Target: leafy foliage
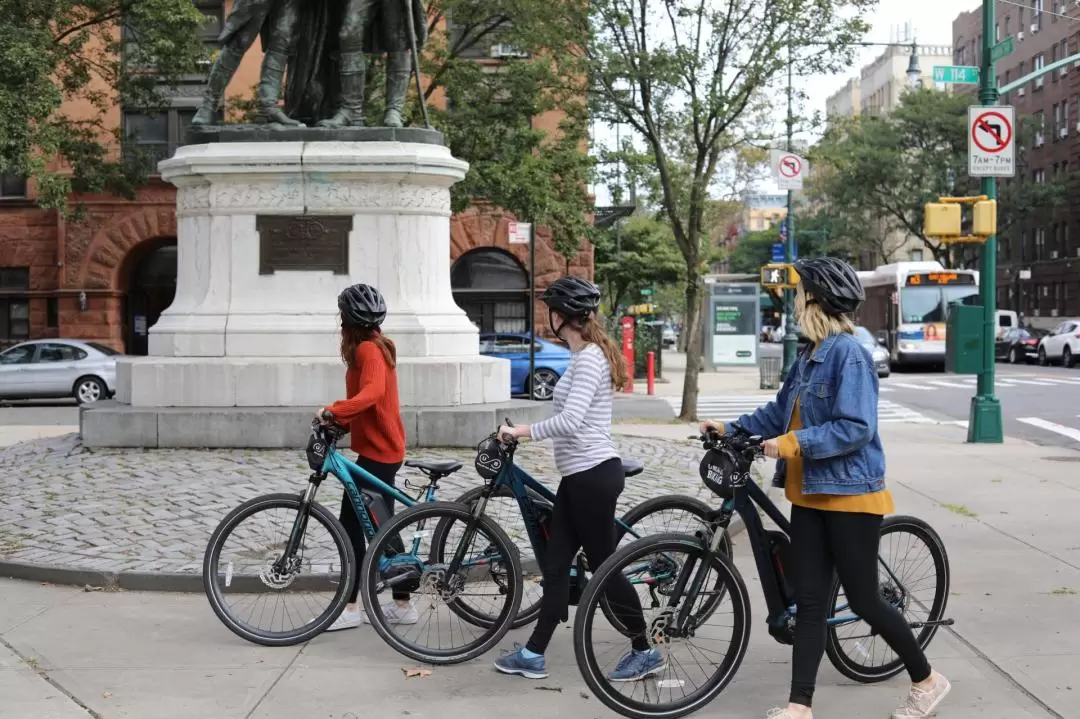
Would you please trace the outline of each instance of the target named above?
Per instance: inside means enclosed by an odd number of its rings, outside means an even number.
[[[750,140],[758,139],[761,118],[769,106],[769,92],[792,65],[804,74],[844,65],[850,45],[867,29],[862,17],[874,0],[818,0],[810,5],[800,0],[774,0],[763,4],[754,0],[667,0],[661,4],[634,0],[597,0],[590,2],[592,37],[586,48],[594,117],[602,121],[626,123],[643,143],[650,175],[655,177],[660,202],[686,266],[687,369],[681,417],[690,420],[696,412],[698,367],[702,348],[700,334],[700,296],[707,243],[706,211],[711,187],[724,160]]]
[[[143,163],[124,163],[112,150],[122,140],[113,109],[118,105],[153,111],[165,105],[164,87],[175,86],[182,76],[197,73],[209,53],[196,32],[205,18],[188,0],[0,0],[0,68],[0,166],[4,171],[33,178],[37,185],[40,206],[65,210],[70,191],[109,192],[132,198]]]
[[[904,95],[899,106],[886,117],[864,116],[836,122],[812,153],[821,166],[828,165],[815,191],[830,213],[851,227],[871,228],[860,238],[850,238],[852,251],[874,253],[883,261],[888,261],[889,248],[882,245],[889,227],[895,227],[919,238],[936,259],[949,266],[951,259],[950,247],[923,235],[924,205],[944,195],[979,195],[979,179],[967,176],[967,110],[971,97],[922,88]],[[1032,138],[1037,129],[1031,117],[1021,124],[1017,178],[1000,183],[998,225],[1001,235],[1039,219],[1065,203],[1071,176],[1046,177],[1046,182],[1031,181]],[[874,228],[876,219],[886,220]]]
[[[641,289],[647,288],[655,290],[661,286],[677,282],[683,275],[684,265],[674,241],[670,226],[659,218],[644,216],[635,216],[622,221],[620,226],[596,232],[594,240],[595,276],[605,293],[605,304],[611,312],[625,304],[637,304]]]

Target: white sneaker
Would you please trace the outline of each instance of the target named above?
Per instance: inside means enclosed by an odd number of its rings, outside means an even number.
[[[328,632],[344,630],[358,627],[363,621],[363,611],[358,609],[351,610],[347,607],[332,624],[324,630]]]
[[[410,603],[403,606],[398,604],[396,600],[392,600],[381,605],[381,609],[387,623],[393,625],[412,625],[417,623],[419,619],[418,613],[414,606]],[[370,624],[371,622],[365,611],[361,610],[359,614],[363,623]]]
[[[921,689],[915,686],[911,687],[905,706],[893,712],[892,719],[924,719],[932,715],[942,700],[951,689],[951,683],[943,676],[934,671],[934,682],[929,689]]]
[[[776,708],[769,710],[766,715],[766,719],[798,719],[812,719],[812,712],[808,710],[805,714],[798,715],[786,707],[782,708]]]

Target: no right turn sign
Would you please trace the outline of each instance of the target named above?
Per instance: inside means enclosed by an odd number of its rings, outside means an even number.
[[[991,106],[987,107],[971,106],[969,110],[968,137],[969,159],[969,177],[1013,177],[1015,173],[1015,121],[1014,108],[1006,106]]]

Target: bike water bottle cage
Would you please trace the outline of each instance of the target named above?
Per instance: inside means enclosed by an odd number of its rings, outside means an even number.
[[[703,448],[707,450],[699,465],[699,474],[704,484],[720,498],[725,499],[733,497],[736,490],[745,486],[750,480],[750,467],[754,460],[762,454],[760,437],[749,437],[742,435],[723,435],[713,432],[697,437],[703,444]]]

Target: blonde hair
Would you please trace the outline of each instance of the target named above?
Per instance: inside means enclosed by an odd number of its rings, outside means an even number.
[[[617,391],[624,389],[630,381],[626,360],[621,350],[607,333],[596,314],[591,314],[586,318],[570,318],[566,321],[568,325],[578,331],[585,342],[596,344],[602,351],[609,364],[612,386]]]
[[[829,336],[843,333],[854,334],[855,327],[852,321],[845,315],[836,316],[825,313],[821,306],[816,303],[808,303],[808,296],[802,284],[797,284],[795,308],[796,317],[803,333],[813,344],[817,345]]]

